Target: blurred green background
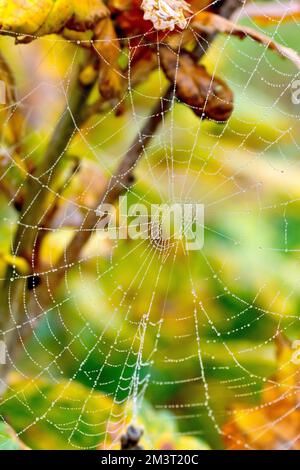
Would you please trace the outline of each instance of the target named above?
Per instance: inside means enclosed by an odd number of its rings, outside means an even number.
[[[148,241],[110,241],[101,234],[95,235],[83,252],[81,262],[69,271],[49,310],[43,313],[33,335],[22,351],[11,375],[10,386],[0,405],[0,414],[19,434],[20,439],[31,448],[100,448],[118,445],[118,438],[133,415],[145,428],[144,445],[150,448],[206,448],[223,448],[222,426],[230,417],[230,407],[237,402],[246,407],[259,403],[261,390],[265,380],[276,368],[274,339],[279,330],[292,340],[300,338],[299,312],[300,188],[299,144],[300,126],[300,107],[292,104],[290,87],[297,74],[291,64],[250,40],[243,41],[218,37],[205,60],[207,68],[222,77],[235,92],[235,111],[226,126],[202,121],[183,105],[175,105],[150,143],[136,171],[137,180],[128,194],[131,202],[196,201],[205,205],[205,244],[202,251],[185,253],[180,243],[163,251]],[[55,229],[44,239],[43,258],[45,272],[53,266],[74,231],[74,226],[81,217],[80,205],[91,206],[101,189],[167,85],[162,73],[154,71],[150,79],[127,96],[127,110],[122,117],[114,117],[112,112],[92,118],[72,144],[69,153],[80,159],[79,170],[63,193]],[[18,97],[30,128],[22,135],[27,157],[36,162],[40,161],[56,121],[64,108],[64,90],[78,49],[53,36],[25,46],[15,46],[10,38],[1,38],[1,50],[14,71]],[[9,252],[18,217],[11,203],[0,193],[0,238],[2,254]],[[292,23],[265,29],[280,42],[299,51],[299,25]],[[15,167],[4,162],[0,171],[17,187],[21,187],[24,175]],[[6,274],[4,259],[1,263],[1,278]],[[6,122],[0,121],[3,135]]]

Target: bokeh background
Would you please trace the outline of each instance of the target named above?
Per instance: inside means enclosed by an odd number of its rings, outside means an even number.
[[[175,104],[151,141],[136,170],[136,181],[128,195],[131,202],[157,203],[178,200],[205,204],[205,246],[200,252],[185,252],[180,242],[169,247],[157,246],[149,241],[111,241],[102,233],[95,234],[82,253],[81,262],[69,270],[49,309],[42,314],[32,336],[25,344],[10,375],[9,386],[0,404],[0,416],[11,426],[26,445],[35,449],[86,449],[119,447],[119,437],[133,417],[144,429],[143,445],[148,448],[231,448],[226,435],[229,423],[238,423],[234,409],[251,411],[274,406],[264,399],[263,389],[282,366],[278,362],[278,338],[300,339],[299,309],[300,191],[299,137],[300,133],[300,107],[291,103],[291,83],[298,77],[294,66],[252,41],[218,37],[205,59],[208,70],[215,72],[229,84],[235,95],[235,110],[229,122],[223,126],[202,120],[183,105]],[[91,207],[149,113],[168,85],[163,73],[158,71],[126,97],[127,111],[118,118],[111,112],[93,117],[74,140],[69,150],[70,162],[75,155],[79,167],[63,191],[53,229],[45,237],[42,249],[43,270],[51,270],[82,219],[81,206]],[[26,129],[22,137],[27,159],[36,163],[40,161],[57,120],[63,111],[65,103],[64,91],[80,53],[77,47],[52,35],[25,46],[15,46],[11,38],[1,38],[1,52],[14,71],[17,97],[26,118]],[[18,215],[12,203],[0,192],[0,267],[3,280]],[[294,21],[280,24],[276,20],[273,25],[254,25],[300,53],[298,24]],[[1,153],[1,178],[21,189],[26,173]],[[255,448],[258,434],[264,438],[275,426],[273,414],[259,424],[241,419],[250,434],[248,445]],[[6,147],[7,122],[0,108],[1,147]],[[288,425],[283,431],[283,441],[290,443],[298,436]],[[19,446],[10,442],[0,430],[0,447]],[[239,439],[240,430],[235,429],[232,444]],[[291,418],[295,406],[289,402],[287,409]],[[244,24],[254,26],[253,22],[244,20]],[[286,399],[280,395],[278,406]],[[278,385],[277,379],[272,382],[275,389]]]

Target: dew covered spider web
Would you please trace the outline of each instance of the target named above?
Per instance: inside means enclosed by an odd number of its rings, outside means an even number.
[[[152,203],[197,202],[205,206],[205,244],[200,251],[186,251],[181,240],[162,244],[156,240],[111,240],[103,229],[97,229],[81,253],[79,261],[67,269],[58,291],[47,290],[47,307],[33,313],[26,304],[26,317],[11,327],[18,331],[21,346],[17,358],[6,357],[11,370],[0,408],[1,417],[14,427],[19,437],[31,446],[80,449],[117,448],[129,422],[144,427],[144,444],[149,448],[202,445],[206,441],[213,449],[222,447],[224,440],[224,423],[241,426],[239,411],[243,410],[249,436],[244,448],[254,448],[296,412],[298,387],[293,369],[283,385],[274,374],[275,370],[285,371],[292,363],[292,355],[279,365],[276,354],[276,341],[284,335],[292,341],[300,339],[299,310],[299,174],[299,105],[293,104],[291,86],[299,76],[294,67],[249,38],[242,41],[229,37],[217,37],[203,61],[212,75],[220,76],[235,92],[235,110],[228,122],[222,125],[198,117],[177,99],[174,90],[169,109],[163,114],[161,125],[144,148],[135,169],[135,181],[127,192],[129,203]],[[143,139],[142,128],[157,103],[165,104],[167,83],[160,66],[145,82],[133,89],[130,82],[122,99],[126,111],[119,118],[114,115],[120,104],[89,120],[56,163],[67,153],[69,162],[56,189],[49,188],[49,197],[57,197],[57,210],[49,227],[44,228],[40,282],[45,285],[72,236],[82,230],[85,214],[89,212],[137,134]],[[8,61],[13,54],[17,101],[2,128],[2,152],[7,162],[0,181],[8,177],[17,182],[16,191],[9,200],[1,196],[1,238],[7,252],[13,245],[13,237],[18,223],[14,203],[24,186],[24,176],[18,181],[21,163],[14,158],[14,149],[7,147],[5,133],[16,106],[24,112],[27,130],[22,136],[22,163],[37,159],[43,152],[68,100],[70,81],[81,53],[79,47],[55,36],[48,36],[25,46],[13,46],[11,39],[3,38],[3,53]],[[243,8],[239,14],[243,21],[287,46],[296,48],[299,25],[295,17],[287,24],[283,18],[269,19],[273,25],[266,27],[243,15]],[[292,449],[300,440],[296,430],[277,439],[277,448]],[[142,34],[139,45],[126,37],[125,59],[129,61],[133,50],[144,46]],[[233,446],[239,444],[241,433],[233,431],[226,436]],[[274,391],[274,398],[263,402],[262,389]],[[260,409],[266,418],[261,423],[250,419]],[[39,303],[39,286],[33,285],[33,293]],[[12,292],[16,278],[6,279]],[[31,324],[31,337],[21,335]],[[204,39],[194,35],[202,48]],[[10,315],[14,318],[13,305],[9,303]],[[161,42],[153,43],[159,53]],[[180,443],[185,438],[198,440]],[[35,178],[27,170],[27,178]]]

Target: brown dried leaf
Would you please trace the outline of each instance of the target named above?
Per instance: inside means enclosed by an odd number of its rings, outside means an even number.
[[[100,19],[109,16],[109,11],[105,4],[102,0],[87,0],[83,1],[73,0],[0,0],[0,29],[5,33],[15,33],[25,35],[41,36],[61,32],[65,26],[71,29],[83,31],[93,27]]]
[[[214,120],[218,122],[223,122],[229,119],[233,110],[233,93],[229,88],[221,79],[211,77],[204,66],[197,64],[189,53],[182,51],[180,55],[175,54],[172,50],[166,47],[162,47],[160,56],[163,69],[168,79],[172,82],[176,84],[176,96],[183,102],[190,106],[196,115]]]

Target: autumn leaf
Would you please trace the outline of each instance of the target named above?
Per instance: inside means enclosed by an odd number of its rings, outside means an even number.
[[[249,37],[259,43],[263,44],[268,48],[275,51],[295,64],[298,69],[300,69],[300,58],[294,50],[279,44],[274,41],[269,37],[252,29],[245,26],[238,25],[231,21],[211,12],[200,12],[194,16],[191,22],[191,29],[196,32],[208,34],[219,33],[227,34],[239,37],[241,39]]]
[[[29,449],[17,436],[17,435],[13,429],[7,424],[3,422],[0,422],[0,450],[29,450]]]
[[[108,0],[108,6],[112,11],[116,10],[119,11],[123,11],[128,10],[131,8],[132,8],[134,1],[132,0]]]
[[[292,358],[293,352],[290,344],[281,334],[276,339],[277,357],[277,370],[274,376],[268,380],[262,392],[261,404],[257,406],[234,405],[232,409],[232,419],[226,423],[223,429],[225,444],[228,449],[237,450],[253,449],[260,450],[300,450],[300,417],[299,402],[300,396],[299,389],[300,367],[292,362]]]
[[[0,187],[2,191],[7,197],[8,200],[13,201],[16,207],[20,204],[23,198],[22,191],[18,190],[18,185],[23,181],[27,174],[28,169],[21,156],[22,145],[21,144],[26,127],[23,114],[19,105],[15,92],[16,86],[14,76],[12,70],[4,57],[0,52],[0,82],[2,83],[4,103],[0,105],[0,129],[2,137],[2,143],[0,151]],[[14,165],[12,168],[12,161]]]
[[[167,47],[161,47],[161,63],[165,73],[169,80],[175,84],[176,96],[183,102],[190,106],[196,115],[214,120],[218,122],[223,122],[228,120],[233,110],[233,96],[232,92],[229,88],[221,79],[211,77],[204,66],[197,64],[189,53],[183,51],[179,56]]]
[[[300,4],[299,0],[291,0],[287,2],[276,2],[260,3],[256,4],[252,2],[245,5],[243,7],[236,15],[239,19],[246,18],[252,18],[256,22],[265,26],[278,24],[278,22],[283,23],[283,22],[296,21],[300,19]]]

